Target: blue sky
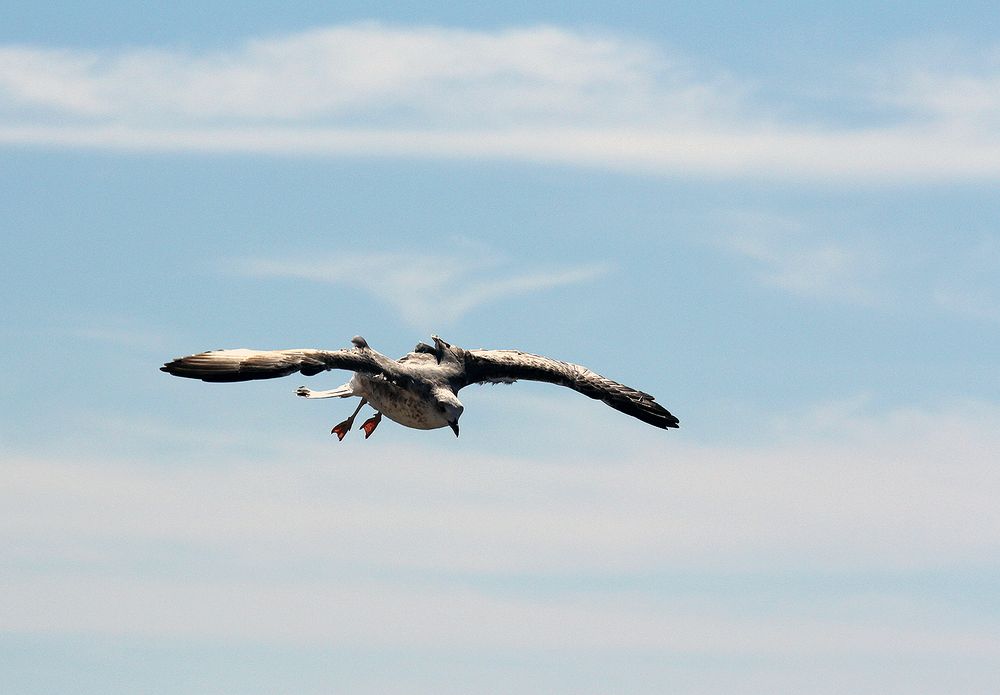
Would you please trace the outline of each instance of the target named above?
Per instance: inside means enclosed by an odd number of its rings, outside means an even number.
[[[861,4],[822,8],[777,3],[619,6],[518,3],[471,6],[283,3],[219,4],[58,3],[5,9],[0,35],[0,224],[3,234],[0,406],[0,652],[6,693],[508,693],[983,693],[1000,679],[999,601],[1000,299],[1000,18],[988,3]],[[463,347],[515,347],[574,361],[653,394],[681,419],[681,430],[663,433],[562,389],[533,384],[463,390],[462,437],[383,424],[371,439],[331,439],[328,428],[349,414],[349,403],[295,399],[302,378],[217,386],[167,378],[156,367],[175,356],[217,347],[344,347],[358,333],[384,353],[401,354],[434,332]],[[308,385],[332,389],[343,376],[327,373]]]

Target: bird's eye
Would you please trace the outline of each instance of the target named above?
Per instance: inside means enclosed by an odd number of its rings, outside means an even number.
[[[436,407],[439,412],[444,413],[445,411],[445,407],[442,403],[438,403]]]

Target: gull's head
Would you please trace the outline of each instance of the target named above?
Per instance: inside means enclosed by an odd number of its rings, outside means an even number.
[[[456,436],[459,436],[459,420],[465,408],[452,391],[441,389],[435,392],[435,407],[447,424],[452,429]]]

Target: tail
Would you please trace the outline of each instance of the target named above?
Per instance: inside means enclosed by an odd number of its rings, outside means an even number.
[[[357,395],[349,382],[335,389],[323,391],[314,391],[304,386],[299,387],[296,391],[296,395],[301,397],[313,399],[332,398],[344,398]]]

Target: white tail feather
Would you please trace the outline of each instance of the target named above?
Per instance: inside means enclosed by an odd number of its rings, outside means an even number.
[[[335,389],[323,391],[314,391],[303,386],[298,388],[296,392],[298,396],[311,399],[334,398],[338,397],[341,398],[351,397],[356,395],[350,383],[341,386]]]

